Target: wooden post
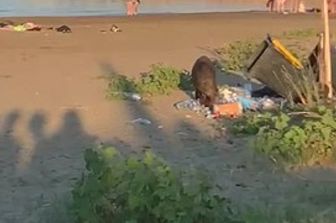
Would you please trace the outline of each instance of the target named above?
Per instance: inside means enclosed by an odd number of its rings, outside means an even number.
[[[323,2],[323,8],[324,28],[324,60],[325,76],[324,81],[325,79],[325,84],[327,87],[328,98],[331,99],[333,95],[332,82],[332,78],[331,59],[330,35],[329,22],[329,13],[327,0],[322,0]]]
[[[319,51],[317,51],[316,56],[317,61],[318,63],[319,77],[319,81],[324,92],[326,90],[325,87],[326,87],[325,72],[326,68],[325,70],[324,55],[324,42],[325,44],[324,36],[324,32],[321,32],[319,35]]]

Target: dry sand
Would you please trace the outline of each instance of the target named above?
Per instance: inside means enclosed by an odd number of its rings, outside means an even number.
[[[253,197],[270,185],[276,184],[277,180],[265,170],[256,169],[250,154],[245,151],[243,147],[229,145],[224,137],[219,137],[209,122],[192,114],[192,118],[186,118],[185,113],[174,111],[173,103],[187,97],[183,92],[176,92],[170,96],[154,98],[151,105],[136,103],[106,100],[104,92],[107,83],[100,77],[113,72],[134,76],[148,70],[151,64],[162,62],[180,68],[190,69],[195,59],[202,54],[211,55],[211,50],[234,40],[256,39],[261,41],[267,33],[278,35],[287,30],[310,28],[319,28],[321,23],[319,15],[281,15],[257,13],[217,13],[213,14],[169,15],[140,16],[132,18],[105,17],[65,18],[18,18],[13,20],[18,22],[31,21],[47,27],[65,24],[72,28],[73,33],[65,34],[49,31],[19,33],[11,32],[0,32],[0,93],[0,219],[1,223],[51,222],[51,220],[39,219],[40,214],[45,211],[56,198],[63,197],[83,168],[83,151],[93,143],[106,142],[116,145],[123,151],[140,150],[145,146],[151,146],[158,153],[172,161],[198,165],[203,164],[216,174],[227,177],[220,178],[229,185],[229,191],[237,190],[234,184],[243,182],[251,188],[242,190]],[[139,117],[146,118],[154,122],[149,126],[130,125],[129,121]],[[102,33],[101,30],[109,30],[112,24],[118,25],[124,31],[120,33]],[[232,175],[232,168],[240,164],[248,166],[247,170]],[[238,199],[246,194],[236,192]],[[331,21],[334,28],[336,21]],[[262,176],[264,181],[260,183]]]

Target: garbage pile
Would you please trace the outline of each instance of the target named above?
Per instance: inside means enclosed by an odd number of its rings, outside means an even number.
[[[201,105],[197,100],[193,99],[189,99],[182,101],[178,102],[174,105],[176,109],[181,110],[186,110],[194,112],[202,115],[210,119],[218,118],[223,116],[233,118],[238,117],[247,111],[262,111],[275,109],[281,107],[286,100],[282,98],[258,97],[252,97],[252,90],[250,84],[246,84],[243,88],[239,87],[235,87],[223,86],[219,88],[219,94],[220,94],[218,102],[214,107],[214,111],[213,112],[208,108]]]
[[[8,23],[0,23],[0,30],[9,31],[21,32],[30,31],[39,31],[43,28],[41,26],[30,22],[25,23],[16,25]]]
[[[34,22],[28,22],[17,24],[13,24],[15,23],[11,21],[8,21],[4,22],[0,22],[0,31],[10,31],[17,32],[36,31],[40,31],[44,28],[41,25],[33,23]],[[72,31],[70,27],[66,25],[62,25],[62,26],[56,28],[52,27],[47,28],[47,30],[54,30],[54,28],[57,32],[66,33],[71,33]]]

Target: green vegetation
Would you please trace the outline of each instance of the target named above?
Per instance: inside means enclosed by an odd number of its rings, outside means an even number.
[[[235,135],[253,135],[257,134],[262,127],[270,124],[272,120],[272,115],[271,113],[257,114],[254,113],[250,114],[245,114],[244,116],[233,122],[231,130]]]
[[[239,71],[243,70],[244,67],[246,62],[252,55],[256,49],[257,48],[257,44],[253,42],[247,41],[237,41],[232,43],[231,43],[226,46],[222,48],[218,49],[215,50],[216,54],[221,58],[220,63],[220,64],[225,71]]]
[[[336,157],[336,122],[334,110],[321,106],[312,111],[306,112],[302,111],[296,112],[292,112],[288,114],[281,112],[277,114],[265,113],[260,114],[256,113],[247,114],[232,124],[231,132],[236,135],[254,135],[253,142],[255,150],[259,153],[264,154],[276,163],[282,166],[297,166],[322,164],[325,162],[333,162]]]
[[[106,92],[109,99],[113,99],[117,98],[121,99],[125,99],[126,97],[125,93],[137,93],[137,87],[136,83],[133,79],[129,79],[125,76],[117,74],[113,74],[108,77],[108,87]]]
[[[255,142],[255,147],[257,151],[265,154],[270,157],[273,161],[281,164],[298,165],[312,165],[329,161],[335,158],[336,152],[335,142],[336,138],[336,121],[334,118],[334,113],[332,110],[321,107],[317,113],[311,113],[310,117],[303,118],[291,117],[283,113],[273,118],[273,122],[269,125],[264,126],[257,135]]]
[[[179,88],[185,90],[192,90],[191,80],[191,76],[186,74],[181,71],[170,66],[165,65],[161,64],[155,64],[151,66],[150,71],[141,75],[141,76],[138,80],[134,79],[130,79],[122,75],[114,74],[108,77],[108,85],[107,94],[108,98],[126,98],[125,94],[130,93],[137,93],[144,96],[165,95],[170,94],[174,90]]]
[[[166,164],[148,151],[143,158],[136,156],[123,158],[114,148],[105,147],[98,150],[86,150],[85,157],[87,172],[77,183],[73,191],[73,212],[75,217],[76,223],[103,223],[107,222],[124,223],[197,223],[228,223],[233,222],[227,200],[214,193],[214,188],[205,180],[205,176],[187,176],[181,172],[173,170]]]
[[[290,39],[300,39],[311,38],[317,36],[318,33],[317,32],[314,28],[309,28],[305,29],[301,29],[289,31],[283,32],[283,38]]]
[[[310,110],[316,108],[321,105],[325,104],[324,96],[321,90],[316,76],[310,67],[309,67],[297,72],[298,73],[290,74],[285,71],[281,74],[283,82],[283,86],[288,92],[287,98],[293,107],[296,101],[300,102],[306,110]]]

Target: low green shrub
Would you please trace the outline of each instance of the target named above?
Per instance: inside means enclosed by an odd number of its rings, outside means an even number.
[[[297,39],[295,40],[302,38],[300,39],[316,37],[318,33],[314,28],[309,28],[307,29],[302,29],[287,31],[283,32],[283,37],[287,39]]]
[[[158,95],[163,95],[171,93],[172,90],[178,89],[178,88],[180,84],[181,76],[182,72],[181,71],[169,66],[167,66],[160,64],[156,64],[151,66],[151,68],[149,72],[142,75],[140,79],[137,83],[137,90],[142,94],[153,95],[160,94]]]
[[[247,114],[233,123],[231,130],[233,134],[240,135],[238,134],[247,135],[256,135],[262,127],[270,124],[272,120],[272,114],[270,113],[265,113],[261,114],[257,113],[250,113],[252,114]]]
[[[106,93],[108,98],[111,99],[125,99],[126,97],[125,93],[137,93],[137,86],[136,82],[132,79],[130,79],[125,76],[117,74],[114,74],[108,77],[108,85]]]
[[[109,222],[120,223],[222,223],[233,222],[227,200],[219,196],[212,193],[213,187],[205,180],[201,177],[189,177],[187,181],[181,172],[172,170],[170,167],[150,152],[146,153],[143,158],[137,156],[123,157],[114,149],[109,147],[105,147],[98,150],[89,149],[85,153],[85,159],[87,171],[77,183],[73,190],[73,203],[72,210],[76,223],[105,223]]]
[[[218,49],[215,50],[216,54],[221,58],[219,62],[222,67],[225,71],[241,71],[244,69],[246,61],[251,57],[257,48],[257,44],[249,41],[235,41],[222,48]]]
[[[301,119],[291,117],[283,113],[274,118],[272,124],[263,127],[258,134],[255,141],[255,147],[257,151],[265,154],[277,163],[293,165],[312,165],[333,159],[336,154],[336,122],[333,111],[329,109],[321,108],[317,114],[314,117]]]
[[[192,90],[191,76],[181,71],[170,66],[165,65],[161,64],[155,64],[151,66],[150,71],[141,75],[141,76],[138,80],[134,79],[130,79],[123,75],[113,74],[108,79],[107,98],[126,98],[125,94],[132,93],[137,93],[144,96],[165,95],[170,94],[174,90],[179,88],[183,90]]]

